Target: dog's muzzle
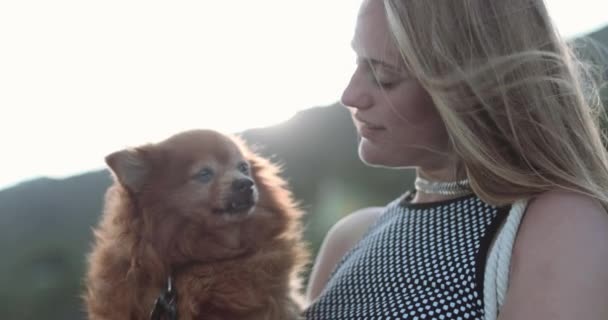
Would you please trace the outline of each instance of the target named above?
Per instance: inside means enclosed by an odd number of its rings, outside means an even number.
[[[227,200],[226,207],[226,211],[231,212],[242,212],[248,210],[255,205],[256,199],[256,193],[254,181],[248,178],[244,179],[238,179],[233,182],[231,188],[231,193]]]

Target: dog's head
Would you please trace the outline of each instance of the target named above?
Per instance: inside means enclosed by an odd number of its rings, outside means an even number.
[[[167,214],[176,215],[191,222],[211,226],[217,226],[241,220],[252,213],[258,199],[258,192],[247,157],[248,151],[235,139],[211,130],[196,130],[178,134],[162,142],[116,152],[106,157],[106,162],[111,169],[118,183],[130,191],[131,195],[139,201],[139,207],[151,214]],[[164,219],[169,221],[170,217],[155,217],[155,220]]]
[[[293,200],[285,182],[279,175],[279,168],[263,158],[250,151],[240,139],[209,130],[197,130],[181,133],[161,142],[115,152],[106,157],[106,161],[114,175],[115,185],[111,188],[108,207],[111,212],[123,212],[123,214],[111,216],[111,225],[121,225],[119,235],[132,236],[134,244],[131,253],[136,264],[143,265],[157,273],[168,265],[178,266],[194,262],[210,262],[230,259],[253,252],[260,246],[283,234],[284,239],[298,237],[298,221],[301,214]]]

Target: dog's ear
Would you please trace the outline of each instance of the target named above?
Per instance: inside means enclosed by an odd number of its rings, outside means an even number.
[[[146,160],[145,156],[141,150],[135,149],[127,149],[118,151],[106,156],[105,161],[121,184],[133,192],[139,192],[142,188],[146,180],[146,178],[149,172],[149,165]]]

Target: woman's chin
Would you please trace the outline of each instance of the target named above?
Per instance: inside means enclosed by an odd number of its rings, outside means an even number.
[[[395,166],[391,162],[386,150],[372,142],[364,138],[362,138],[359,143],[358,152],[359,157],[361,161],[365,164],[369,166],[379,167],[386,166]]]
[[[361,161],[368,166],[374,167],[395,168],[411,168],[417,166],[417,161],[413,159],[419,159],[416,151],[412,150],[405,151],[404,147],[398,147],[389,144],[385,145],[375,141],[371,141],[363,138],[359,140],[358,151],[358,155]]]

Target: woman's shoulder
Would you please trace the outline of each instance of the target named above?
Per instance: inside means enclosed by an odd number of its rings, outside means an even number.
[[[555,190],[545,192],[529,200],[525,213],[518,232],[515,249],[525,252],[533,245],[549,245],[548,249],[566,249],[560,246],[555,248],[557,242],[568,241],[571,245],[582,244],[577,241],[604,240],[608,241],[608,214],[599,201],[588,196],[565,190]],[[554,241],[547,241],[550,237]]]
[[[532,262],[543,263],[548,263],[552,265],[562,257],[572,252],[579,250],[586,252],[596,251],[593,255],[605,252],[608,259],[608,214],[599,201],[588,196],[565,190],[554,190],[545,192],[529,200],[525,213],[518,231],[513,251],[514,267],[525,265]],[[564,261],[564,263],[579,264],[574,261]]]
[[[342,218],[336,223],[331,227],[330,233],[341,233],[346,230],[349,230],[349,234],[353,235],[353,230],[357,234],[365,232],[370,225],[374,223],[384,210],[384,207],[367,207],[355,211],[349,214]]]
[[[384,207],[367,207],[355,211],[342,218],[331,227],[325,238],[324,243],[334,251],[339,252],[341,257],[356,244],[384,211]]]
[[[367,207],[355,211],[342,218],[329,229],[324,241],[324,246],[329,250],[336,253],[340,257],[353,247],[363,236],[374,222],[375,222],[385,209],[382,207]]]
[[[519,319],[524,318],[549,319],[550,314],[563,314],[567,318],[579,318],[596,319],[599,315],[608,316],[608,309],[604,304],[608,292],[608,215],[598,200],[570,191],[556,190],[540,194],[529,201],[514,244],[508,295],[503,311],[504,319]]]
[[[384,207],[369,207],[354,211],[342,218],[330,228],[321,246],[311,273],[307,290],[307,300],[310,302],[315,299],[321,292],[328,280],[333,270],[342,258],[361,238],[367,230],[377,219],[383,212]]]

